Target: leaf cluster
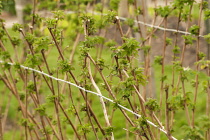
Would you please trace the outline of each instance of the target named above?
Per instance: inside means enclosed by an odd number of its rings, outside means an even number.
[[[148,100],[145,102],[146,109],[147,108],[151,111],[159,111],[160,109],[160,107],[156,99],[148,98],[150,99],[146,99]]]
[[[74,70],[74,67],[70,64],[69,63],[67,60],[60,60],[58,63],[59,68],[62,73],[72,71],[70,70]]]

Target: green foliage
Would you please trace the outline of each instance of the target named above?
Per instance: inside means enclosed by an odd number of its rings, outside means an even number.
[[[16,32],[19,31],[21,31],[23,27],[23,25],[16,23],[14,23],[12,27],[12,30]]]
[[[23,11],[24,15],[30,15],[32,11],[32,5],[31,4],[27,4],[24,8]]]
[[[111,136],[111,135],[114,130],[115,129],[111,126],[105,128],[104,129],[106,136]]]
[[[95,10],[99,12],[102,12],[103,7],[102,3],[97,3],[95,6]]]
[[[35,124],[29,122],[27,125],[29,130],[34,130]]]
[[[1,28],[0,31],[0,39],[4,39],[3,38],[6,34],[4,30]]]
[[[128,4],[134,4],[134,0],[128,0]]]
[[[168,17],[171,11],[171,8],[168,6],[161,7],[160,5],[160,7],[155,9],[155,12],[162,17],[166,18],[167,17]]]
[[[16,71],[20,70],[21,67],[19,63],[15,63],[14,66],[15,70],[18,70]]]
[[[119,61],[120,65],[120,69],[129,69],[130,65],[129,61],[125,59],[120,59],[120,63]]]
[[[21,93],[20,91],[20,95],[18,96],[20,96],[20,100],[23,101],[25,100],[25,93]]]
[[[151,111],[159,111],[160,109],[160,105],[159,107],[158,103],[156,99],[148,98],[146,102],[145,103],[146,108],[147,108]]]
[[[196,64],[195,62],[195,64],[200,66],[201,70],[209,68],[210,62],[209,60],[205,60],[205,58],[200,59]]]
[[[36,40],[34,42],[34,47],[36,52],[40,52],[42,50],[48,50],[49,46],[50,46],[51,42],[49,38],[50,37],[44,36],[42,37],[36,38]]]
[[[34,126],[36,126],[27,119],[22,118],[20,121],[20,123],[22,126],[26,126],[30,129],[28,130],[34,130]]]
[[[204,137],[203,137],[201,129],[196,126],[193,128],[192,128],[189,126],[185,126],[184,128],[186,133],[188,134],[185,136],[185,139],[188,140],[186,139],[196,140],[204,140]]]
[[[179,72],[183,70],[182,65],[181,67],[181,62],[179,61],[173,61],[173,65],[175,69],[175,70],[179,71]]]
[[[164,82],[165,81],[167,80],[167,75],[163,75],[160,79],[160,81]]]
[[[201,60],[205,58],[206,54],[202,53],[204,52],[199,52],[198,57],[199,60]]]
[[[147,119],[145,116],[143,116],[137,119],[137,123],[138,127],[142,127],[146,129],[147,129],[148,124]]]
[[[22,126],[27,126],[28,120],[29,119],[21,119],[21,122],[20,122]]]
[[[82,46],[80,46],[80,52],[81,60],[83,57],[87,57],[88,53],[90,50],[90,48],[86,47],[85,48],[82,44]]]
[[[80,125],[78,126],[78,130],[79,134],[86,134],[90,132],[91,132],[92,128],[90,124],[83,124],[85,125]]]
[[[34,93],[35,89],[36,91],[35,87],[36,89],[34,82],[30,81],[29,81],[27,85],[27,89],[29,93]]]
[[[186,45],[190,45],[193,44],[193,41],[196,40],[192,35],[183,35],[182,37],[185,39],[185,43]],[[196,32],[196,31],[195,30],[195,32]]]
[[[110,40],[108,41],[104,44],[104,45],[108,47],[113,47],[117,45],[117,42],[113,41],[115,40]]]
[[[3,9],[2,3],[0,0],[0,15],[2,12],[2,7]]]
[[[189,6],[194,5],[192,4],[196,1],[194,0],[186,0],[186,2]]]
[[[136,127],[131,127],[130,131],[135,133],[136,132],[137,132],[141,135],[143,135],[141,136],[145,135],[145,131],[147,131],[148,125],[147,119],[149,119],[147,117],[143,116],[142,116],[135,121]]]
[[[16,46],[19,46],[21,42],[21,39],[16,37],[12,37],[11,40],[12,44]]]
[[[204,37],[205,39],[208,44],[210,44],[210,33],[206,35],[204,35]]]
[[[23,13],[24,17],[23,15],[24,22],[26,22],[26,23],[31,21],[32,17],[31,15],[32,11],[32,5],[30,4],[26,4],[23,9]]]
[[[26,41],[31,45],[33,44],[36,39],[36,37],[32,34],[31,33],[27,33],[25,37]]]
[[[181,14],[181,21],[182,21],[186,22],[187,21],[189,16],[191,17],[191,15],[189,15],[189,11],[188,10],[184,10]]]
[[[169,108],[168,106],[169,110],[170,111],[176,111],[181,108],[183,108],[184,100],[183,96],[181,95],[175,95],[177,96],[172,96],[168,98],[168,104]]]
[[[121,0],[110,0],[109,5],[110,5],[110,9],[115,10],[113,11],[117,11],[119,7],[119,4]]]
[[[1,0],[0,3],[0,15],[2,11],[4,11],[8,12],[13,15],[17,14],[16,13],[15,6],[15,1],[13,0]]]
[[[143,9],[141,7],[137,7],[137,9],[135,9],[135,14],[138,15],[142,15],[143,13]]]
[[[148,78],[144,75],[144,69],[140,67],[138,68],[134,68],[134,70],[132,71],[134,74],[137,82],[142,85],[146,85],[147,81],[146,79]]]
[[[199,33],[200,27],[198,25],[195,25],[191,26],[189,30],[192,35],[199,35]]]
[[[48,95],[47,98],[49,101],[49,102],[53,103],[58,96],[56,95]]]
[[[1,59],[5,60],[10,59],[11,56],[9,52],[7,51],[0,51],[0,55]]]
[[[107,66],[105,64],[105,60],[101,58],[102,59],[97,59],[96,63],[99,67],[100,70],[103,70],[105,66],[106,68]]]
[[[114,110],[119,108],[119,104],[122,105],[121,100],[118,99],[113,101],[115,102],[112,104]]]
[[[172,39],[167,37],[166,40],[166,45],[172,45]]]
[[[40,9],[45,10],[52,10],[56,8],[56,3],[57,5],[56,1],[48,0],[44,0],[40,1],[40,4],[38,6],[39,9],[42,10]]]
[[[70,106],[68,106],[70,107],[65,110],[68,112],[68,113],[76,115],[76,111],[74,106],[72,105]]]
[[[199,7],[203,6],[202,7],[202,10],[204,10],[208,9],[208,2],[206,1],[201,2],[199,3]]]
[[[129,27],[133,28],[135,24],[134,20],[129,18],[128,19],[127,18],[125,22]]]
[[[40,106],[34,109],[41,115],[39,116],[46,116],[47,115],[46,112],[46,104],[40,104],[42,105],[38,105]]]
[[[114,11],[108,11],[107,15],[104,16],[104,23],[108,24],[109,23],[115,23],[116,19],[116,15],[118,14]]]
[[[201,125],[201,127],[203,130],[207,130],[210,129],[210,118],[209,117],[205,115],[206,116],[201,116],[199,120],[201,121],[199,121]]]
[[[161,54],[160,56],[155,56],[155,58],[154,63],[160,65],[162,65],[163,58]]]
[[[122,57],[127,56],[135,56],[138,52],[137,48],[139,48],[139,42],[135,40],[137,39],[131,38],[125,38],[124,36],[123,40],[125,41],[125,44],[124,42],[120,48],[121,50],[122,48],[121,53]]]
[[[85,15],[84,15],[80,17],[82,20],[84,25],[82,26],[85,26],[85,30],[87,31],[87,36],[92,35],[94,34],[96,30],[95,27],[95,19],[93,17]]]
[[[29,67],[34,68],[39,65],[41,64],[42,60],[39,54],[35,54],[35,55],[28,54],[28,55],[24,63],[24,65]]]
[[[135,85],[134,77],[130,77],[125,80],[126,81],[121,82],[121,87],[119,92],[121,93],[123,98],[125,99],[130,97],[132,95],[132,91],[134,91],[134,89],[133,85]]]
[[[47,134],[52,134],[53,132],[52,128],[50,126],[46,126],[45,129]]]
[[[55,27],[57,23],[57,19],[53,18],[48,18],[45,20],[47,28],[51,29],[55,28]]]
[[[65,16],[64,11],[60,10],[52,12],[54,14],[53,18],[54,16],[54,19],[59,20],[64,20]]]
[[[208,9],[204,11],[204,19],[206,20],[210,18],[210,9]]]
[[[51,123],[56,131],[58,130],[59,118],[55,117],[59,114],[62,132],[66,134],[65,138],[69,139],[74,133],[66,117],[63,113],[63,108],[70,120],[74,120],[78,116],[80,125],[74,122],[73,123],[78,132],[82,135],[86,134],[87,139],[94,139],[92,131],[95,127],[99,139],[110,136],[113,131],[116,140],[125,138],[126,132],[122,132],[120,129],[126,127],[125,120],[117,109],[122,105],[131,109],[142,115],[142,111],[139,105],[136,93],[136,89],[141,92],[150,92],[151,88],[157,87],[163,82],[163,90],[170,87],[169,93],[169,97],[167,101],[169,109],[174,115],[173,120],[170,120],[174,131],[173,135],[179,139],[183,139],[184,131],[177,129],[186,124],[186,120],[180,117],[184,112],[187,107],[191,116],[192,110],[196,109],[196,113],[204,114],[205,107],[203,99],[206,95],[209,77],[202,72],[193,70],[188,67],[183,67],[181,62],[179,44],[184,40],[185,45],[193,44],[195,39],[199,34],[200,27],[194,24],[190,29],[191,35],[185,35],[174,44],[173,38],[166,37],[165,44],[173,46],[173,66],[166,66],[163,62],[167,57],[163,59],[163,56],[151,56],[154,43],[146,38],[159,37],[159,32],[153,33],[155,28],[145,28],[147,37],[141,38],[140,42],[129,36],[133,36],[135,32],[139,32],[139,28],[135,26],[134,19],[128,19],[124,22],[121,22],[123,33],[129,26],[129,29],[123,38],[118,38],[119,32],[113,38],[113,31],[115,34],[115,24],[117,20],[117,12],[120,0],[110,0],[111,7],[102,7],[104,3],[99,3],[96,5],[94,0],[63,0],[59,1],[51,0],[44,0],[37,3],[37,10],[44,9],[53,9],[51,18],[41,17],[37,14],[31,15],[31,6],[26,8],[24,13],[28,13],[27,20],[35,19],[28,25],[34,24],[33,28],[24,25],[16,24],[13,27],[13,31],[22,32],[27,43],[14,35],[11,36],[11,41],[14,46],[24,46],[22,47],[15,47],[16,53],[13,49],[4,28],[0,28],[0,38],[7,51],[6,52],[2,46],[0,50],[0,56],[5,62],[1,64],[1,71],[6,72],[0,74],[1,84],[4,79],[11,83],[5,86],[11,87],[6,89],[0,84],[3,93],[1,97],[7,94],[9,90],[14,89],[17,94],[24,105],[27,97],[28,109],[32,110],[33,119],[37,119],[41,116],[45,116]],[[65,81],[70,81],[88,90],[94,91],[92,84],[89,78],[89,73],[86,62],[88,55],[92,57],[96,63],[96,67],[91,60],[90,64],[94,80],[99,85],[104,96],[114,100],[113,104],[105,101],[110,121],[113,126],[108,127],[104,127],[104,120],[103,113],[98,98],[89,94],[88,92],[84,92],[84,98],[80,95],[79,90],[70,85],[65,85],[60,82],[53,81],[47,76],[43,81],[43,77],[37,74],[33,78],[38,82],[26,81],[31,79],[30,71],[22,69],[20,64],[28,67],[35,68],[39,65],[38,69],[45,71],[50,70],[49,75],[53,74],[60,78],[65,77]],[[181,12],[181,16],[178,22],[190,20],[194,20],[194,15],[189,13],[194,0],[174,0],[172,5],[160,7],[155,9],[155,16],[159,15],[164,18],[175,15]],[[129,112],[127,117],[131,117],[131,121],[137,126],[132,128],[131,140],[136,135],[149,136],[148,124],[147,119],[153,121],[154,119],[148,113],[148,119],[144,116],[137,118],[133,118]],[[206,116],[199,119],[199,127],[186,129],[185,139],[203,139],[204,134],[209,127],[209,118]],[[166,101],[163,93],[163,105],[159,106],[159,96],[160,88],[153,92],[158,96],[154,99],[150,98],[145,99],[146,113],[153,111],[157,114],[160,110],[162,114],[161,122],[165,118],[164,114]],[[204,53],[198,53],[199,61],[194,64],[200,66],[199,70],[208,70],[210,62],[206,57]],[[134,0],[128,0],[130,17],[143,14],[144,7],[138,7],[133,9],[135,2]],[[25,120],[25,116],[21,117],[21,113],[17,113],[17,118],[21,119],[20,124],[33,130],[37,124],[32,124],[29,116]],[[95,122],[89,124],[89,119],[95,120],[91,118],[95,116],[106,134],[104,135],[99,132]],[[194,103],[192,100],[194,97],[194,89],[199,82],[198,91],[198,102]],[[156,80],[155,87],[151,84],[151,69],[154,68]],[[209,18],[209,11],[206,7],[206,3],[202,3],[205,16],[205,20]],[[89,6],[96,11],[103,12],[98,15],[89,13],[87,6]],[[86,103],[86,98],[94,112],[89,112],[90,118],[86,115],[89,110]],[[39,139],[46,139],[44,129],[39,129],[37,135],[43,133],[43,138]],[[144,62],[139,61],[139,52],[143,52]],[[192,13],[199,11],[198,5],[193,5]],[[46,132],[52,134],[52,128],[46,124]],[[107,84],[108,83],[115,97],[110,96]],[[59,46],[63,57],[59,57],[57,50]],[[32,102],[39,98],[40,104],[34,105]],[[59,106],[59,113],[55,115],[55,106]],[[20,62],[14,64],[15,70],[8,62],[16,62]],[[46,61],[43,61],[41,53],[45,53]],[[193,80],[197,73],[199,76],[199,81]],[[155,57],[154,63],[159,65],[151,65],[150,62]],[[206,35],[205,39],[210,42],[210,35]],[[73,55],[74,59],[70,62],[68,58]],[[59,45],[56,47],[50,47],[55,45],[55,40]],[[29,54],[19,55],[21,51]],[[197,125],[197,114],[195,117],[195,125]],[[185,86],[185,90],[183,93],[182,82]],[[160,73],[163,64],[164,73]],[[6,104],[2,103],[3,112]],[[82,33],[85,29],[86,36]],[[30,50],[22,50],[30,47]],[[5,76],[11,76],[7,80]],[[151,127],[153,132],[156,128]],[[75,12],[64,12],[69,10]],[[112,11],[107,11],[107,9],[112,9]],[[128,77],[124,73],[126,70]],[[102,73],[104,77],[99,77]],[[164,139],[161,135],[159,139]],[[18,60],[15,59],[18,54]]]
[[[54,36],[56,41],[57,41],[59,44],[62,38],[62,28],[55,28],[57,29],[53,28],[55,29],[49,29],[53,32],[53,36]]]
[[[11,66],[11,65],[6,62],[5,61],[2,65],[2,69],[5,70],[10,70]]]
[[[146,56],[149,52],[151,48],[151,46],[142,46],[141,48],[144,52],[144,53]]]
[[[38,26],[42,23],[43,19],[39,14],[35,14],[34,16],[33,14],[34,20],[34,24],[38,25]]]
[[[60,60],[58,63],[60,70],[62,73],[72,71],[70,70],[74,70],[74,68],[75,67],[71,66],[71,64],[68,64],[70,63],[66,60]]]
[[[88,48],[93,48],[94,47],[98,44],[103,44],[104,42],[104,38],[103,37],[95,36],[94,37],[90,36],[91,37],[87,36],[85,41],[83,41],[83,45]]]
[[[180,52],[180,47],[176,45],[175,45],[173,49],[173,53],[175,54],[179,54]]]
[[[186,0],[174,0],[173,3],[173,7],[180,9],[181,9],[185,6],[186,2]]]

